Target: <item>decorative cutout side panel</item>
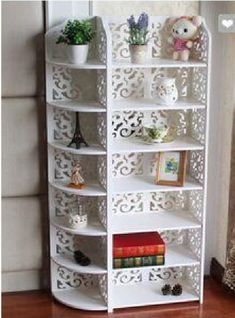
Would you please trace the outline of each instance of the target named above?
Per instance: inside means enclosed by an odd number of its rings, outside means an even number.
[[[77,273],[69,270],[66,268],[58,265],[57,269],[56,276],[55,278],[57,283],[57,287],[59,290],[62,289],[79,288],[84,287],[88,288],[92,286],[97,286],[97,278],[95,275],[91,275],[87,274],[86,275]]]
[[[59,180],[66,180],[69,184],[70,180],[71,172],[72,168],[75,163],[75,161],[79,161],[81,165],[82,169],[81,170],[82,175],[85,180],[85,182],[91,180],[96,180],[97,178],[97,158],[93,156],[80,156],[63,151],[55,149],[54,152],[54,156],[55,157],[51,158],[53,166],[54,173],[54,179],[58,181]]]

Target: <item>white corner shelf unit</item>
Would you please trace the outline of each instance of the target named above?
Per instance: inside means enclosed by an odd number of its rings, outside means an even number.
[[[50,228],[51,278],[51,288],[53,296],[62,303],[71,307],[86,310],[106,310],[110,312],[117,308],[192,301],[203,302],[203,288],[205,225],[207,182],[207,164],[209,105],[210,37],[205,22],[201,26],[192,50],[192,55],[189,62],[173,61],[167,50],[167,38],[169,34],[166,17],[150,17],[150,35],[152,39],[149,45],[148,54],[149,58],[145,65],[130,64],[128,46],[125,40],[127,33],[126,17],[112,18],[91,17],[96,34],[90,46],[88,62],[82,65],[75,65],[67,63],[64,45],[56,45],[55,41],[64,24],[50,29],[46,35],[47,122],[48,128],[49,194]],[[112,258],[113,235],[119,233],[147,232],[158,231],[166,243],[165,265],[122,269],[113,269]],[[155,185],[156,157],[160,151],[173,151],[188,150],[187,177],[184,187],[162,186]],[[170,115],[174,120],[177,136],[174,142],[155,145],[148,145],[141,143],[138,137],[141,125],[146,121],[154,123],[164,123]],[[172,106],[165,106],[157,104],[154,99],[155,79],[161,76],[175,76],[179,93],[179,100]],[[80,230],[73,230],[67,227],[65,217],[69,212],[70,203],[75,201],[83,205],[88,215],[88,226]],[[68,187],[73,160],[80,160],[87,187],[81,190],[76,190]],[[81,128],[89,147],[78,149],[66,147],[73,136],[75,122],[75,112],[80,112]],[[161,287],[166,283],[180,282],[183,286],[183,293],[179,296],[162,296]],[[75,249],[80,249],[91,258],[91,264],[85,268],[75,263],[72,255]]]

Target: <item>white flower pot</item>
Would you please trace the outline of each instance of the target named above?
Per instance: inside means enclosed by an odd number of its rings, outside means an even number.
[[[138,64],[144,64],[146,62],[147,54],[147,45],[129,45],[130,55],[131,59],[131,63]]]
[[[158,103],[162,104],[166,104],[170,105],[175,103],[177,101],[178,97],[178,91],[175,82],[175,78],[161,77],[162,78],[157,78],[156,83],[156,98]]]
[[[86,63],[88,54],[88,50],[89,46],[88,44],[86,45],[68,45],[67,48],[67,54],[69,62],[73,64],[82,64]]]

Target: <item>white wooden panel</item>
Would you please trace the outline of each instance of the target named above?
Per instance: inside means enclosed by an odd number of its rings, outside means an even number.
[[[78,16],[88,16],[90,13],[90,6],[89,1],[47,1],[46,4],[46,25],[47,29],[48,29],[64,21],[65,19]]]

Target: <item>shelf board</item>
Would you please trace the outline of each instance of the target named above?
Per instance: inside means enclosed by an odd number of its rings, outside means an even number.
[[[88,288],[82,287],[78,289],[69,289],[65,290],[65,289],[57,291],[52,291],[53,296],[60,302],[68,306],[73,308],[85,310],[98,311],[107,310],[107,307],[104,302],[101,296],[96,288]]]
[[[161,284],[154,281],[151,282],[144,282],[129,284],[118,285],[114,286],[113,291],[113,304],[114,308],[134,307],[141,306],[154,305],[170,303],[177,303],[189,301],[198,301],[199,297],[193,290],[187,287],[186,283],[179,281],[173,283],[180,283],[183,287],[183,291],[182,295],[178,296],[169,295],[164,297],[161,292],[161,287],[168,282],[164,281]]]
[[[89,101],[85,102],[86,101],[81,102],[76,100],[65,100],[61,101],[53,101],[47,102],[48,105],[59,109],[71,111],[76,112],[87,112],[91,113],[95,112],[106,112],[106,108],[103,106],[98,102],[93,101]]]
[[[67,60],[60,58],[55,58],[51,59],[47,59],[46,62],[47,63],[49,64],[61,66],[73,69],[106,69],[106,65],[94,59],[95,60],[88,60],[86,63],[82,64],[72,64],[67,61]]]
[[[137,153],[141,152],[147,153],[165,151],[172,151],[195,150],[203,150],[204,146],[192,138],[187,136],[185,137],[179,137],[174,140],[174,141],[167,143],[162,143],[148,144],[141,139],[142,138],[135,137],[125,138],[121,138],[113,142],[112,149],[113,149],[112,153],[128,153],[132,152]]]
[[[103,274],[107,273],[107,270],[101,266],[100,265],[91,263],[90,265],[86,266],[81,266],[75,262],[75,261],[72,256],[64,255],[57,255],[53,257],[52,256],[52,261],[56,263],[57,265],[62,266],[66,268],[75,272],[87,274]]]
[[[89,182],[87,183],[85,188],[83,189],[78,190],[73,188],[68,187],[69,181],[56,181],[48,183],[55,188],[63,191],[66,192],[81,196],[106,196],[106,190],[100,185],[96,182]]]
[[[116,193],[127,193],[150,192],[163,192],[178,191],[201,190],[203,189],[202,185],[197,182],[189,177],[187,177],[183,187],[175,186],[168,186],[156,185],[155,182],[155,178],[152,176],[136,176],[132,177],[127,177],[113,178],[113,192]]]
[[[182,98],[177,101],[172,105],[162,105],[157,103],[154,99],[144,98],[138,98],[140,99],[132,98],[124,98],[126,99],[113,100],[112,105],[113,103],[113,111],[139,111],[156,110],[154,111],[163,110],[179,110],[184,109],[182,110],[195,109],[204,109],[205,105],[191,98]]]
[[[112,66],[114,68],[119,68],[117,69],[124,68],[156,68],[158,67],[163,68],[163,67],[167,68],[188,67],[205,67],[208,65],[204,62],[191,60],[184,62],[186,61],[175,61],[172,59],[160,58],[156,58],[154,59],[150,59],[144,64],[137,64],[131,63],[129,59],[126,59],[113,61]]]
[[[150,213],[139,212],[123,215],[117,215],[113,216],[113,220],[112,231],[114,234],[119,233],[126,233],[143,232],[156,231],[177,230],[197,228],[200,228],[201,226],[200,222],[192,215],[187,211],[174,212],[166,211],[162,211],[160,212],[148,212]]]
[[[190,266],[197,265],[200,263],[196,256],[188,249],[181,245],[176,245],[174,246],[167,246],[166,249],[165,260],[165,264],[163,265],[154,266],[134,267],[117,269],[113,269],[113,272],[126,271],[136,270],[149,271],[149,268],[167,268],[171,267]]]
[[[103,236],[107,235],[106,231],[99,221],[93,220],[84,228],[78,229],[73,229],[66,226],[66,221],[65,217],[54,217],[52,218],[51,219],[51,224],[60,229],[68,233],[70,233],[76,235],[95,236]]]
[[[100,145],[96,144],[92,144],[88,147],[81,145],[81,148],[79,149],[74,148],[70,147],[67,146],[68,142],[67,144],[60,142],[48,142],[48,145],[54,148],[71,153],[79,155],[105,155],[106,153],[105,149]]]

